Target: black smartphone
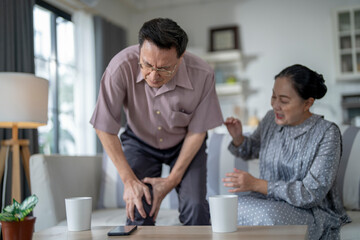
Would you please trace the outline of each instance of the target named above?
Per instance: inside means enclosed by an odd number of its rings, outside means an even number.
[[[110,236],[122,236],[129,235],[138,228],[137,227],[136,225],[130,225],[128,226],[118,226],[110,230],[107,235]]]

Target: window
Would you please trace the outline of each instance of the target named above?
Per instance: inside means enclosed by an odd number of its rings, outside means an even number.
[[[336,11],[336,28],[337,60],[338,76],[339,80],[353,80],[355,79],[360,80],[360,7],[356,8]]]
[[[342,98],[343,118],[343,124],[349,124],[354,125],[360,127],[360,96],[359,94],[357,95],[343,95]]]
[[[35,59],[35,74],[49,80],[50,89],[49,90],[49,96],[48,125],[39,128],[39,138],[40,152],[47,154],[59,153],[62,154],[75,154],[75,145],[74,102],[74,88],[76,76],[74,38],[74,26],[69,15],[41,1],[37,1],[34,10],[34,37]]]

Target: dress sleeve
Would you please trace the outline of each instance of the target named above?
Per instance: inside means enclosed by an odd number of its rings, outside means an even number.
[[[335,180],[341,156],[341,132],[335,124],[331,124],[329,128],[325,132],[324,136],[318,145],[316,154],[310,168],[303,179],[301,180],[291,182],[279,181],[268,181],[268,196],[279,200],[283,200],[296,207],[311,208],[320,204],[325,198],[332,186]]]
[[[234,156],[242,158],[244,160],[248,160],[258,158],[260,149],[260,139],[259,128],[257,128],[254,133],[250,136],[245,136],[244,139],[243,143],[238,147],[235,146],[232,141],[230,143],[228,147],[229,150]]]
[[[228,147],[229,151],[234,155],[243,159],[243,160],[247,160],[259,158],[259,154],[261,145],[261,137],[263,133],[263,130],[267,128],[266,127],[265,125],[269,125],[273,120],[273,112],[269,111],[262,120],[256,130],[249,136],[245,136],[243,143],[238,147],[235,146],[231,141]]]

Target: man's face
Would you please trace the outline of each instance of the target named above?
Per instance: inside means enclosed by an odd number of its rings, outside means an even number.
[[[177,53],[175,47],[173,47],[170,49],[160,49],[153,43],[151,41],[145,40],[140,50],[140,57],[139,61],[141,69],[142,74],[145,80],[150,87],[159,88],[170,81],[176,73],[180,64],[182,57],[177,58]]]

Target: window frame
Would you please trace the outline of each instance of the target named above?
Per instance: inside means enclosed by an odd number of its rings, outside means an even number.
[[[61,65],[68,66],[68,65],[59,62],[57,38],[57,18],[60,17],[68,21],[72,22],[71,15],[64,11],[59,9],[48,3],[41,0],[35,0],[34,8],[36,5],[51,12],[50,25],[50,31],[51,36],[50,38],[51,42],[50,46],[50,61],[42,56],[36,55],[35,53],[34,57],[35,63],[37,59],[38,60],[43,61],[49,63],[49,72],[50,78],[55,86],[55,87],[49,89],[53,93],[48,95],[52,97],[53,106],[50,106],[49,111],[51,112],[53,121],[53,138],[50,144],[53,148],[51,150],[50,154],[60,153],[60,121],[59,119],[61,114],[60,110],[59,93],[60,82],[59,69]],[[76,65],[72,66],[76,71]]]
[[[357,6],[352,6],[343,8],[339,8],[334,11],[333,17],[334,35],[336,66],[336,77],[337,81],[360,81],[360,67],[359,69],[360,60],[357,60],[357,55],[360,55],[360,47],[356,47],[356,36],[360,36],[360,29],[355,29],[355,12],[360,10],[360,5],[355,5]],[[346,31],[340,31],[339,15],[343,13],[350,13],[350,30]],[[342,72],[342,62],[341,55],[343,54],[347,54],[351,55],[352,71],[346,72]],[[340,38],[345,36],[350,36],[351,42],[351,47],[347,49],[341,48],[341,43]]]

